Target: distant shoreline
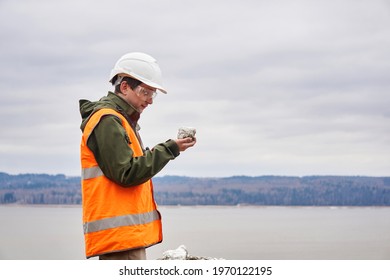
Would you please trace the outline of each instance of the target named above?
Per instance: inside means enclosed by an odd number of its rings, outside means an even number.
[[[280,176],[261,176],[257,177],[237,176],[223,178],[199,178],[180,176],[166,176],[153,178],[155,198],[158,205],[200,205],[243,206],[247,205],[272,206],[390,206],[390,177],[335,176],[312,176],[302,177]],[[64,175],[28,174],[15,176],[0,172],[0,204],[25,204],[48,205],[81,205],[82,201],[81,183],[79,178],[69,178]]]
[[[238,208],[236,209],[243,208],[297,208],[295,209],[304,208],[328,208],[331,210],[343,209],[364,208],[390,208],[390,206],[374,206],[376,205],[370,206],[325,206],[321,205],[317,206],[316,205],[310,206],[288,205],[158,205],[158,208],[176,208],[219,208],[223,209],[224,208]],[[40,208],[82,208],[82,205],[58,204],[16,204],[18,203],[12,204],[0,204],[0,207],[6,207],[13,208],[11,207]]]

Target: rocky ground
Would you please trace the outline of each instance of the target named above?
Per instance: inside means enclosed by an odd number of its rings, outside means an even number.
[[[176,249],[174,250],[169,250],[164,252],[163,255],[164,256],[158,260],[222,260],[220,259],[211,257],[193,256],[189,254],[187,249],[183,244]]]

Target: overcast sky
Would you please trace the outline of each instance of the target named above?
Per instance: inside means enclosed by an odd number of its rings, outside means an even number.
[[[325,0],[187,1],[69,0],[65,1],[43,0],[0,0],[0,134],[0,172],[65,174],[72,176],[80,174],[79,146],[81,134],[78,99],[97,100],[112,89],[108,81],[110,72],[117,59],[126,52],[141,51],[156,57],[161,68],[168,94],[158,96],[142,115],[140,122],[143,142],[150,147],[175,136],[179,126],[196,126],[198,143],[169,164],[159,175],[178,175],[212,177],[240,175],[353,175],[390,176],[390,0]]]

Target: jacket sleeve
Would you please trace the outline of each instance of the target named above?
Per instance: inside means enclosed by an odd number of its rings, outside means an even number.
[[[133,152],[128,144],[128,137],[119,119],[114,116],[105,116],[94,129],[88,141],[87,145],[93,153],[99,166],[106,177],[125,187],[131,187],[145,182],[150,179],[163,169],[163,168],[169,161],[174,159],[180,154],[179,149],[175,141],[171,140],[158,144],[151,150],[146,150],[143,156],[139,157],[133,157]]]

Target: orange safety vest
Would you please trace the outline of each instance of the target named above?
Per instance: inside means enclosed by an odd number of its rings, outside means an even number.
[[[86,256],[87,258],[113,252],[149,247],[162,241],[162,234],[161,215],[157,210],[157,206],[153,194],[153,185],[151,180],[137,186],[125,188],[107,178],[100,169],[94,155],[87,145],[87,141],[93,130],[103,117],[107,115],[114,115],[120,119],[124,128],[130,139],[129,145],[133,152],[133,157],[143,156],[143,151],[137,137],[126,119],[119,113],[112,109],[100,109],[91,116],[83,132],[81,143],[82,189],[83,221]]]

